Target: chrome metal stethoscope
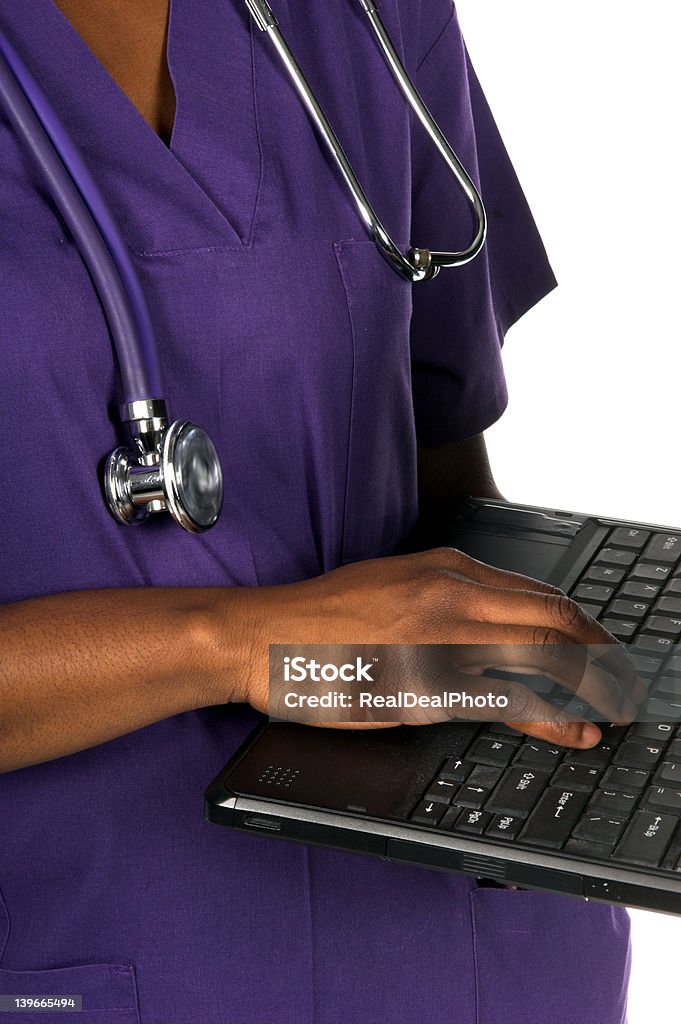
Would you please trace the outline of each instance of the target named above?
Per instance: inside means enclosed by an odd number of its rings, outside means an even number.
[[[126,245],[96,183],[40,86],[9,42],[0,32],[0,104],[36,162],[88,268],[107,319],[120,370],[122,390],[121,421],[127,426],[132,444],[117,448],[106,460],[104,488],[108,505],[115,518],[124,525],[142,523],[153,513],[168,511],[179,525],[191,533],[201,533],[216,523],[223,502],[223,479],[219,456],[206,431],[185,420],[170,421],[165,399],[157,347],[148,309]],[[285,41],[267,0],[244,0],[258,28],[269,37],[320,138],[334,160],[367,230],[392,269],[413,284],[433,278],[441,268],[461,266],[473,259],[484,246],[487,227],[485,209],[477,189],[422,100],[398,56],[372,0],[356,0],[368,18],[381,51],[399,87],[470,205],[474,221],[474,237],[467,248],[458,252],[434,252],[420,247],[401,252],[378,218],[352,168],[337,137]]]

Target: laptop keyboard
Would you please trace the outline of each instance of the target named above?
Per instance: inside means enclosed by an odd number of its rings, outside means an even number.
[[[612,530],[570,595],[624,643],[650,693],[631,726],[601,725],[602,743],[589,750],[576,750],[529,738],[501,724],[482,725],[467,749],[444,762],[411,815],[412,823],[463,836],[486,836],[531,847],[675,872],[681,872],[681,653],[681,534],[661,533],[622,526]],[[546,679],[535,688],[554,703],[575,708],[574,697]]]

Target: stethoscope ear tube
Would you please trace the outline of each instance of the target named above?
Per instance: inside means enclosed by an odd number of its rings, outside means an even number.
[[[339,140],[304,76],[285,40],[267,0],[244,0],[258,28],[268,35],[319,136],[338,168],[352,198],[362,221],[385,259],[406,280],[415,283],[433,278],[442,267],[462,266],[475,258],[484,246],[487,232],[487,220],[484,204],[476,187],[420,96],[399,57],[372,0],[359,0],[360,6],[368,17],[382,53],[402,93],[425,129],[468,202],[474,218],[474,237],[466,248],[457,252],[435,252],[422,248],[413,248],[405,254],[397,246],[379,219],[352,167]]]
[[[100,298],[117,355],[124,397],[122,417],[128,428],[134,446],[116,450],[106,461],[104,488],[110,510],[118,521],[129,525],[147,520],[149,514],[168,510],[179,525],[193,534],[203,531],[216,523],[223,501],[222,471],[217,451],[203,430],[182,420],[170,425],[162,390],[160,367],[151,321],[138,280],[123,241],[99,191],[53,109],[14,49],[0,32],[0,103],[37,164],[48,188],[77,245]]]

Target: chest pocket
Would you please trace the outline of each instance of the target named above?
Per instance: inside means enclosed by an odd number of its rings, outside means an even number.
[[[371,241],[337,243],[334,248],[345,292],[353,346],[353,373],[342,552],[343,561],[348,562],[390,553],[415,521],[417,504],[415,450],[409,343],[412,294],[410,285],[398,277],[382,259]]]
[[[51,1020],[66,1024],[139,1024],[136,983],[133,966],[127,965],[92,964],[51,970],[31,971],[0,970],[0,1008],[3,1024],[47,1024]]]

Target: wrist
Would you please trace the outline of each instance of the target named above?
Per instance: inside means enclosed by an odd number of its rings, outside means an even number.
[[[263,649],[267,661],[267,653],[256,602],[257,588],[217,587],[202,589],[202,599],[196,613],[187,624],[196,663],[200,667],[202,707],[225,703],[252,703],[256,682],[263,672]]]

